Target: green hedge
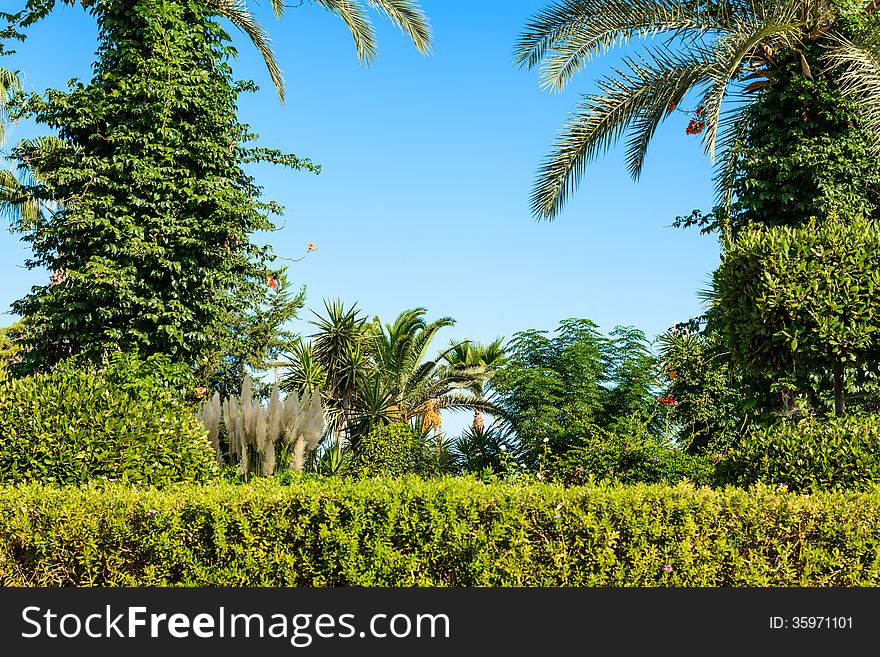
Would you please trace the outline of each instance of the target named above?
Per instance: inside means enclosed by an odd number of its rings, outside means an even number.
[[[265,478],[248,485],[180,485],[160,491],[110,484],[97,488],[0,487],[0,585],[5,586],[556,586],[879,586],[880,578],[880,493],[822,493],[805,497],[770,488],[712,490],[688,485],[568,488],[545,484],[483,484],[471,479],[299,480],[287,487]]]
[[[812,419],[799,422],[783,421],[764,429],[756,430],[749,434],[717,464],[717,475],[720,483],[744,486],[759,482],[767,484],[783,484],[795,492],[833,489],[850,490],[868,490],[880,483],[880,418],[873,416],[849,416]]]
[[[359,439],[353,449],[346,473],[358,477],[396,477],[412,474],[428,476],[438,473],[438,460],[424,439],[406,423],[394,423],[388,425],[378,426]]]
[[[104,478],[161,486],[170,482],[207,481],[219,477],[219,470],[204,428],[193,412],[157,374],[167,362],[163,359],[138,360],[120,356],[106,371],[64,361],[53,373],[0,381],[0,483],[12,484],[31,481],[54,484],[77,484]]]

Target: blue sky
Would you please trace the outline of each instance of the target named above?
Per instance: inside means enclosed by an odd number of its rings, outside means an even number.
[[[280,22],[275,20],[266,6],[253,8],[272,36],[287,85],[287,103],[280,105],[259,57],[247,41],[230,26],[240,56],[234,67],[237,77],[256,80],[262,90],[241,98],[240,114],[267,145],[310,158],[324,167],[320,175],[262,167],[253,170],[267,197],[286,206],[277,232],[264,237],[281,257],[299,258],[310,241],[319,249],[291,266],[290,280],[307,287],[307,308],[293,327],[309,334],[309,309],[322,310],[324,298],[340,298],[389,323],[404,308],[427,307],[429,319],[449,315],[457,322],[438,339],[463,338],[487,341],[531,328],[552,330],[562,318],[579,317],[594,320],[604,332],[619,324],[637,326],[652,338],[674,323],[702,313],[698,291],[707,287],[720,253],[715,238],[669,226],[676,216],[712,206],[711,167],[696,136],[685,136],[686,116],[676,114],[659,129],[640,181],[631,181],[618,148],[592,165],[576,193],[554,223],[535,222],[527,205],[537,167],[580,95],[595,89],[595,78],[608,72],[609,59],[596,60],[561,95],[541,91],[537,73],[513,66],[513,46],[527,20],[547,4],[545,0],[422,0],[434,32],[433,53],[425,58],[388,20],[374,14],[380,45],[380,59],[369,68],[358,63],[351,38],[342,21],[308,2],[290,8]],[[95,22],[80,9],[67,7],[35,27],[28,42],[2,64],[24,71],[28,89],[64,88],[71,77],[88,80],[96,43]],[[22,268],[29,251],[6,230],[0,236],[0,313],[49,274]],[[11,133],[13,141],[44,130],[24,123]],[[16,319],[7,314],[0,325]]]

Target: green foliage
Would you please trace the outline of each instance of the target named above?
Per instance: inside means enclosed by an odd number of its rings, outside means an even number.
[[[842,418],[831,417],[805,420],[797,423],[788,421],[780,422],[770,427],[752,432],[718,463],[719,480],[723,483],[745,485],[760,482],[770,485],[783,485],[792,491],[808,491],[837,489],[854,490],[872,490],[880,480],[880,418],[873,416],[850,416]]]
[[[706,454],[725,451],[756,421],[765,400],[743,380],[740,370],[733,366],[721,335],[715,326],[704,322],[704,317],[676,325],[658,338],[663,366],[661,382],[665,383],[659,399],[665,404],[679,442],[688,453]]]
[[[485,427],[471,427],[464,430],[461,435],[454,440],[453,447],[456,457],[457,472],[461,473],[478,475],[488,472],[496,474],[504,474],[513,463],[517,463],[522,456],[520,445],[510,431],[506,431],[502,425],[495,424]]]
[[[658,375],[656,358],[651,354],[644,334],[633,328],[617,327],[608,338],[600,334],[592,320],[571,318],[561,321],[554,337],[547,337],[544,331],[532,330],[516,333],[509,344],[507,362],[496,371],[491,383],[499,406],[524,446],[534,448],[548,437],[555,448],[563,449],[574,442],[585,427],[598,427],[610,429],[636,415],[643,419],[652,419],[657,406],[652,391]]]
[[[24,324],[20,321],[9,326],[0,328],[0,380],[6,378],[9,374],[10,367],[18,362],[20,358],[20,348],[19,337],[24,329]]]
[[[880,175],[871,135],[862,127],[856,102],[841,92],[834,78],[828,74],[811,79],[799,73],[802,65],[794,59],[778,69],[771,85],[761,93],[748,109],[749,125],[747,136],[738,151],[737,173],[734,188],[736,200],[732,209],[732,225],[735,231],[750,224],[798,226],[814,220],[820,223],[831,216],[847,219],[873,216],[880,203]],[[819,61],[820,47],[814,46],[807,56],[813,62]]]
[[[722,255],[722,262],[713,277],[713,309],[734,361],[746,371],[771,383],[775,389],[786,391],[808,390],[810,375],[819,375],[828,389],[830,371],[877,362],[880,320],[880,229],[872,222],[861,220],[846,222],[836,220],[802,227],[751,228],[743,231]],[[810,399],[810,405],[821,407],[821,399]]]
[[[68,586],[379,587],[446,586],[471,587],[624,587],[847,587],[880,585],[880,493],[834,493],[799,496],[768,488],[714,490],[684,485],[562,487],[547,485],[483,484],[471,479],[321,480],[292,477],[288,487],[264,478],[247,485],[178,486],[164,491],[140,490],[115,484],[91,488],[0,487],[0,586]]]
[[[24,180],[33,179],[24,189],[26,196],[58,203],[58,211],[37,217],[24,216],[14,225],[35,252],[28,265],[54,272],[51,280],[14,304],[14,311],[30,319],[33,331],[24,353],[26,370],[45,368],[75,353],[99,363],[107,352],[137,348],[142,354],[163,353],[197,368],[203,378],[218,369],[225,358],[237,362],[253,360],[254,352],[271,348],[263,328],[273,292],[267,285],[268,275],[285,287],[285,269],[274,266],[271,250],[250,241],[254,232],[274,229],[269,217],[282,209],[276,203],[259,201],[260,190],[242,168],[249,163],[267,162],[299,169],[318,170],[309,161],[249,144],[256,138],[235,118],[238,93],[255,88],[249,83],[234,84],[228,60],[233,54],[228,38],[202,3],[192,0],[110,0],[92,5],[100,30],[98,58],[90,84],[72,81],[69,93],[51,90],[44,97],[30,96],[20,101],[14,114],[31,118],[57,132],[60,139],[22,141],[11,154]],[[274,324],[288,319],[302,301],[295,298],[273,312]],[[251,350],[243,348],[239,341],[254,339]]]
[[[210,480],[218,474],[213,451],[206,438],[205,430],[188,405],[179,400],[177,369],[164,357],[158,356],[140,363],[129,357],[115,358],[107,370],[102,371],[71,361],[63,362],[51,373],[0,382],[0,483],[35,481],[54,484],[78,484],[104,478],[139,484],[161,486],[173,482]]]
[[[394,423],[389,425],[377,426],[360,438],[352,449],[351,459],[347,466],[347,472],[357,477],[398,477],[410,474],[429,476],[437,474],[438,468],[438,459],[423,435],[415,431],[407,423]]]
[[[635,425],[627,432],[610,433],[599,431],[582,437],[578,445],[559,456],[551,458],[547,467],[547,479],[568,485],[582,485],[589,481],[605,481],[622,484],[653,483],[675,484],[685,480],[702,485],[711,485],[714,481],[714,466],[707,457],[686,453],[674,444],[663,442],[645,432],[642,427]]]
[[[645,167],[648,150],[660,124],[687,115],[686,135],[700,135],[706,155],[715,160],[718,209],[708,217],[692,216],[683,223],[705,222],[730,237],[728,212],[736,195],[753,218],[766,223],[799,223],[832,209],[845,214],[862,215],[877,204],[877,169],[867,147],[880,133],[880,24],[873,4],[865,0],[843,0],[833,3],[780,0],[759,3],[629,2],[625,0],[570,0],[552,3],[529,20],[517,43],[515,61],[522,66],[539,69],[544,87],[560,91],[595,58],[624,43],[631,52],[611,74],[597,81],[598,91],[585,96],[573,112],[541,166],[532,195],[532,210],[538,219],[554,219],[590,163],[624,138],[627,170],[637,179]],[[656,39],[633,38],[650,34]]]

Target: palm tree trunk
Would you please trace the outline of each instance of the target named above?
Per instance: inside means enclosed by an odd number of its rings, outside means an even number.
[[[478,408],[474,413],[472,427],[473,433],[479,433],[483,432],[484,428],[484,423],[482,413]]]

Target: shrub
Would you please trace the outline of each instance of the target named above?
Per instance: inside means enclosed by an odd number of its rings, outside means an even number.
[[[0,487],[0,586],[79,586],[370,587],[451,586],[572,587],[605,586],[845,587],[880,586],[880,493],[827,492],[805,497],[765,487],[717,490],[683,485],[564,487],[544,484],[482,484],[472,479],[316,480],[296,476],[288,487],[265,477],[248,484],[176,485],[160,491],[108,484],[80,489],[35,486]]]
[[[612,482],[624,484],[646,483],[650,484],[659,483],[673,484],[687,480],[699,484],[710,484],[714,482],[714,466],[706,456],[688,454],[670,443],[662,442],[650,436],[644,436],[637,434],[612,434],[598,431],[594,434],[581,440],[581,444],[556,457],[550,459],[548,467],[548,479],[567,485],[579,485],[591,480]]]
[[[828,418],[804,420],[798,423],[785,421],[751,433],[718,463],[718,474],[720,482],[743,485],[759,482],[770,484],[783,484],[793,491],[840,489],[865,490],[880,482],[880,418],[871,416],[848,416],[841,418]]]
[[[437,473],[438,467],[437,458],[423,436],[404,422],[374,427],[369,433],[359,439],[353,450],[351,459],[348,464],[347,472],[358,477],[396,477],[409,474],[429,476]]]
[[[75,484],[102,478],[159,486],[176,481],[202,481],[212,478],[218,471],[204,428],[189,408],[158,379],[131,380],[123,387],[113,382],[132,364],[128,361],[122,366],[102,371],[68,362],[60,364],[53,373],[0,382],[0,483],[35,481],[56,484]]]
[[[726,246],[721,263],[713,276],[712,308],[731,353],[732,362],[752,375],[770,383],[773,389],[803,393],[811,388],[810,377],[819,377],[835,391],[834,406],[838,415],[844,415],[847,379],[855,375],[862,365],[876,363],[880,352],[880,297],[876,292],[880,284],[880,226],[872,221],[829,219],[817,225],[812,223],[801,227],[752,228],[742,231],[734,242]],[[812,405],[822,408],[831,403],[812,398]],[[876,387],[869,397],[876,403]]]

